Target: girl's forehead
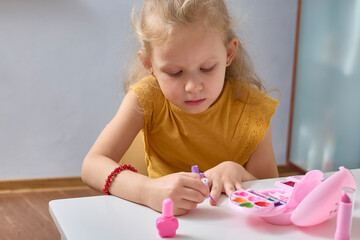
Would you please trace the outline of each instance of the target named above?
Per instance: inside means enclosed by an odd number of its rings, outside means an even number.
[[[173,42],[179,39],[188,37],[194,33],[210,34],[210,33],[221,36],[224,40],[226,37],[226,32],[220,30],[214,26],[210,26],[205,22],[199,21],[188,23],[184,22],[172,23],[162,22],[159,18],[155,17],[149,17],[152,21],[150,28],[148,30],[149,36],[148,40],[151,45],[162,45],[166,43]]]
[[[165,42],[152,44],[152,56],[153,60],[164,62],[179,63],[194,62],[198,62],[206,61],[209,59],[216,59],[223,56],[226,52],[225,46],[219,33],[214,31],[210,29],[199,28],[195,27],[182,27],[180,28],[174,28],[170,35],[171,35]]]
[[[178,25],[167,28],[167,33],[161,41],[153,41],[152,46],[155,47],[162,47],[166,46],[175,47],[183,47],[184,43],[194,43],[192,44],[211,42],[216,43],[220,43],[216,40],[222,40],[222,34],[214,29],[210,28],[206,28],[205,26],[197,24],[186,24],[188,25],[181,24],[183,25]]]

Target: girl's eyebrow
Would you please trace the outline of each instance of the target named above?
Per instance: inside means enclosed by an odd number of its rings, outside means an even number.
[[[176,71],[182,68],[182,67],[171,64],[165,64],[161,66],[158,68],[162,71],[167,71],[176,70]]]
[[[181,64],[177,64],[169,62],[164,62],[164,63],[160,65],[160,69],[162,70],[166,68],[182,68]],[[217,62],[219,58],[217,56],[213,56],[209,58],[208,58],[199,65],[201,65],[205,64],[209,62],[213,63]]]

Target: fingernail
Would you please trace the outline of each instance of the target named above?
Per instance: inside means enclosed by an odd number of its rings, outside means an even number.
[[[209,199],[210,197],[211,201],[216,202],[216,201],[209,193]]]

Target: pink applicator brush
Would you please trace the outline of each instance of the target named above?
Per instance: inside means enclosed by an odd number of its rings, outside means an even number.
[[[341,191],[341,198],[339,204],[337,219],[336,224],[336,229],[335,233],[334,240],[349,240],[350,238],[351,227],[352,213],[353,208],[354,196],[355,189],[350,187],[344,187]]]

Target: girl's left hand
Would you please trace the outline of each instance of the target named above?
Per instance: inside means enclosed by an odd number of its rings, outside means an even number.
[[[204,172],[205,175],[209,180],[210,195],[217,201],[210,201],[211,206],[216,204],[222,192],[226,193],[227,196],[229,196],[236,190],[244,188],[241,185],[244,175],[250,175],[243,166],[234,162],[230,161],[225,161],[214,167]]]

